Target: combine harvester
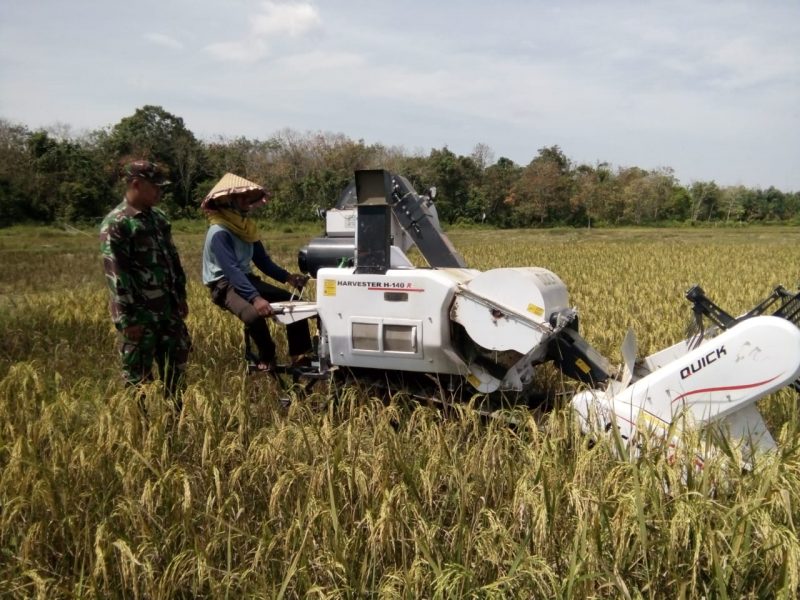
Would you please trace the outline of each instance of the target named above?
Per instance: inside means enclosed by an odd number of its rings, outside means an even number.
[[[355,173],[355,182],[344,191],[335,208],[326,212],[326,232],[299,252],[300,270],[317,279],[316,300],[275,303],[277,318],[284,323],[316,317],[319,335],[315,366],[298,374],[300,378],[323,379],[342,372],[371,381],[399,381],[432,398],[458,393],[534,405],[541,396],[533,381],[536,367],[551,360],[564,374],[586,385],[570,400],[587,429],[617,427],[622,439],[631,439],[639,426],[674,433],[673,421],[687,414],[696,426],[717,422],[739,438],[748,439],[756,448],[769,449],[776,445],[754,403],[760,398],[789,385],[800,391],[800,291],[792,294],[780,287],[751,311],[735,319],[710,301],[698,286],[687,292],[695,314],[695,335],[637,362],[634,336],[628,334],[622,348],[624,363],[618,372],[578,334],[578,312],[570,305],[566,286],[555,273],[540,267],[511,267],[484,271],[470,269],[441,230],[431,195],[419,195],[405,178],[383,170],[368,170]],[[415,245],[430,267],[418,269],[405,254]]]

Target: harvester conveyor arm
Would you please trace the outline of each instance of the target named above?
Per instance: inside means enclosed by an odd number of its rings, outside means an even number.
[[[467,264],[445,235],[439,230],[430,214],[423,206],[424,200],[411,189],[407,187],[401,178],[395,178],[391,196],[392,201],[391,208],[399,224],[410,237],[430,266],[436,268],[465,268]]]
[[[497,301],[491,299],[468,288],[463,285],[459,285],[459,289],[455,294],[467,297],[484,306],[491,312],[493,317],[497,319],[506,317],[511,318],[531,328],[539,331],[550,336],[560,330],[550,328],[535,320],[530,316]]]

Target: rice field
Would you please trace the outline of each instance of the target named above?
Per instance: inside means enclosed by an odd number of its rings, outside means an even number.
[[[318,384],[309,396],[294,391],[288,407],[274,381],[245,375],[238,322],[212,305],[199,279],[202,233],[189,225],[175,235],[190,282],[188,323],[194,342],[183,414],[175,419],[158,383],[147,387],[147,419],[120,382],[95,232],[33,228],[0,229],[0,562],[0,598],[796,598],[800,589],[800,425],[795,392],[786,389],[762,401],[760,406],[781,450],[755,459],[751,472],[744,469],[740,449],[723,443],[701,472],[692,467],[694,449],[705,443],[705,432],[687,432],[678,457],[669,457],[656,439],[630,460],[613,437],[588,445],[565,407],[540,420],[520,409],[511,415],[517,426],[483,418],[467,404],[439,408],[410,401],[399,389],[388,401],[369,389]],[[641,355],[680,340],[690,313],[682,294],[696,282],[721,306],[738,315],[780,284],[795,288],[800,280],[800,232],[795,228],[704,229],[456,231],[449,236],[472,268],[543,265],[560,275],[580,313],[582,335],[615,362],[627,328],[636,330]],[[276,261],[294,269],[297,249],[318,231],[269,231],[266,242]],[[569,386],[553,372],[542,385]]]

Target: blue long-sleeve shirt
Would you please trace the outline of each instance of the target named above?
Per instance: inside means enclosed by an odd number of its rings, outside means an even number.
[[[207,232],[203,254],[203,283],[208,285],[224,277],[229,281],[239,295],[250,302],[259,295],[247,276],[252,273],[251,263],[266,275],[281,283],[286,283],[290,273],[272,261],[261,241],[252,242],[244,242],[220,225],[212,225]]]

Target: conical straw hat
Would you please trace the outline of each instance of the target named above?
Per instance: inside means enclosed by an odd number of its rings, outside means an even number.
[[[230,196],[241,194],[248,194],[259,195],[266,199],[266,190],[261,186],[244,178],[231,173],[226,173],[211,190],[201,203],[201,208],[213,210],[217,205],[224,205],[230,200]]]

